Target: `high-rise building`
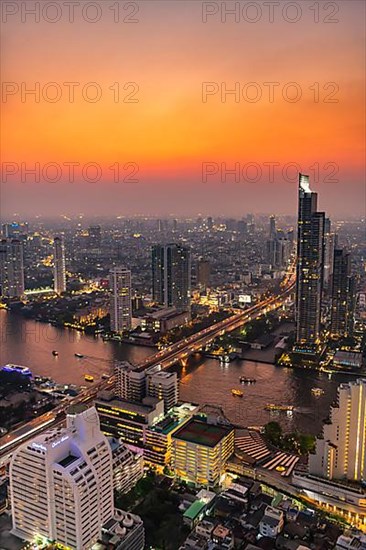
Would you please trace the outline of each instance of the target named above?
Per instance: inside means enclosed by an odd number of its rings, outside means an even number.
[[[319,476],[332,480],[347,480],[359,482],[366,482],[366,379],[361,379],[356,381],[340,385],[338,389],[338,396],[337,405],[331,408],[330,422],[324,425],[322,438],[317,439],[316,454],[309,454],[309,471],[311,475]]]
[[[65,255],[65,251],[64,240],[62,236],[58,236],[54,238],[54,289],[57,294],[61,294],[66,291],[66,278]]]
[[[146,378],[145,371],[138,367],[132,365],[126,361],[124,361],[115,365],[114,372],[116,383],[115,388],[117,397],[129,401],[141,402],[146,395]]]
[[[238,232],[241,237],[245,237],[247,234],[247,229],[248,229],[247,225],[247,221],[243,220],[239,220],[237,223],[237,230]]]
[[[98,225],[94,226],[90,226],[88,230],[88,243],[90,248],[93,249],[100,249],[101,245],[101,227]]]
[[[114,516],[112,464],[112,452],[107,439],[100,430],[98,416],[95,408],[83,409],[79,406],[67,415],[66,428],[59,428],[44,432],[33,439],[21,445],[13,454],[10,467],[10,480],[13,532],[22,539],[31,540],[38,536],[54,541],[66,547],[81,550],[89,548],[98,540],[102,526]]]
[[[201,259],[198,260],[196,268],[197,270],[197,285],[201,288],[205,289],[210,286],[210,282],[211,264],[209,260],[205,260],[201,258]]]
[[[123,267],[115,267],[109,272],[110,286],[110,304],[111,330],[114,332],[120,333],[126,330],[130,330],[132,321],[131,283],[131,271]]]
[[[355,297],[355,290],[354,279],[351,274],[351,265],[350,254],[341,249],[335,249],[334,254],[332,281],[331,304],[331,335],[335,337],[348,336],[352,334],[353,328]]]
[[[152,250],[152,268],[153,290],[153,300],[158,303],[167,307],[174,307],[185,310],[190,309],[191,289],[191,266],[190,249],[177,244],[155,245]]]
[[[1,295],[7,298],[21,298],[24,294],[25,287],[24,276],[24,254],[22,241],[15,239],[4,239],[0,241],[0,279]]]
[[[276,268],[283,269],[287,267],[290,257],[292,249],[292,244],[290,240],[284,237],[277,236],[267,241],[267,258],[270,265]]]
[[[146,370],[146,393],[147,395],[164,401],[164,409],[167,413],[171,408],[177,404],[179,397],[179,390],[177,372],[168,372],[160,370],[156,367]]]
[[[331,288],[331,279],[333,271],[334,250],[336,246],[336,236],[334,232],[332,232],[331,226],[331,222],[329,218],[325,218],[324,237],[324,263],[323,280],[324,290],[328,295]]]
[[[160,366],[155,366],[145,370],[139,367],[134,366],[127,362],[122,362],[115,365],[114,372],[116,381],[115,390],[117,397],[124,400],[141,403],[146,396],[156,398],[164,401],[164,407],[166,412],[178,402],[179,393],[178,378],[176,373],[162,371]]]
[[[297,284],[296,307],[296,340],[299,345],[312,345],[318,342],[320,334],[321,302],[323,282],[324,236],[324,212],[317,212],[317,193],[311,191],[309,183],[309,176],[299,174],[298,234],[297,239]]]
[[[276,219],[274,215],[271,215],[269,219],[269,239],[275,239],[277,236],[276,223]]]

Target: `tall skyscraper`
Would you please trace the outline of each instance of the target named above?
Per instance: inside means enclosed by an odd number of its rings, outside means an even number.
[[[269,238],[271,239],[275,239],[277,235],[276,224],[276,219],[274,215],[271,215],[269,219]]]
[[[1,295],[7,298],[21,298],[24,294],[25,287],[24,276],[24,254],[22,241],[15,239],[3,239],[0,243],[0,277]]]
[[[333,271],[333,267],[334,251],[336,244],[336,235],[332,231],[330,218],[325,218],[324,239],[324,267],[323,280],[324,290],[328,296],[331,288],[331,279]]]
[[[334,254],[331,300],[331,335],[334,337],[348,336],[352,334],[353,328],[353,323],[355,299],[355,290],[354,279],[351,275],[351,265],[350,254],[342,249],[335,249]]]
[[[210,282],[211,264],[209,260],[205,260],[201,258],[201,259],[198,260],[196,268],[197,270],[197,284],[200,288],[204,288],[205,289],[210,286]]]
[[[340,385],[338,389],[338,399],[337,405],[331,408],[330,423],[324,425],[322,438],[317,439],[316,454],[309,454],[309,473],[332,480],[345,479],[358,482],[366,481],[366,380],[360,380]]]
[[[321,301],[323,282],[324,236],[324,212],[317,212],[317,193],[311,191],[309,183],[309,176],[299,174],[299,194],[297,248],[297,285],[296,308],[296,340],[299,345],[312,345],[318,342],[320,334]]]
[[[131,329],[132,319],[131,292],[131,271],[123,267],[116,267],[111,269],[109,274],[110,282],[110,303],[111,331],[119,333]]]
[[[190,309],[191,289],[191,264],[190,249],[177,244],[155,245],[152,250],[152,268],[153,290],[153,300],[158,303],[167,307],[175,307],[178,309],[186,310]]]
[[[81,550],[91,547],[99,538],[102,525],[114,517],[112,452],[107,439],[100,430],[98,415],[94,408],[84,409],[80,407],[67,415],[66,427],[44,432],[23,444],[14,452],[10,467],[10,480],[13,532],[18,536],[30,541],[39,535],[54,541],[66,547]]]
[[[58,236],[54,238],[54,290],[57,294],[61,294],[66,291],[66,278],[65,255],[65,251],[64,240],[62,236]]]

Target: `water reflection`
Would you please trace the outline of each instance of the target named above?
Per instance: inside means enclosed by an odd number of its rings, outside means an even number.
[[[321,430],[322,422],[328,415],[330,405],[335,398],[338,384],[347,378],[338,375],[331,378],[312,371],[291,370],[257,362],[236,361],[224,366],[214,359],[204,359],[199,355],[195,355],[184,368],[178,370],[181,377],[180,391],[181,399],[201,404],[208,403],[222,407],[230,420],[239,425],[262,425],[272,419],[278,420],[288,429],[295,429],[316,434]],[[105,342],[99,337],[88,336],[76,331],[56,328],[51,325],[37,322],[0,310],[0,365],[10,362],[27,366],[37,375],[49,376],[61,383],[85,384],[84,375],[91,374],[96,381],[105,373],[111,372],[114,362],[121,360],[127,360],[135,364],[144,360],[155,349],[127,345],[114,342]],[[265,407],[268,403],[292,405],[296,408],[292,414],[267,412]],[[251,385],[242,385],[239,380],[240,376],[255,378],[258,383]],[[321,387],[326,392],[320,397],[315,397],[310,390],[315,387]],[[230,391],[234,388],[241,389],[245,395],[241,398],[234,397]],[[59,354],[56,358],[52,354],[52,350],[57,350]],[[83,358],[75,358],[75,353],[83,354]]]

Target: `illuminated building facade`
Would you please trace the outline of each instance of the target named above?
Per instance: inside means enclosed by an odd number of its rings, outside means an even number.
[[[95,404],[100,420],[100,425],[102,430],[105,435],[121,440],[133,450],[141,451],[144,447],[146,436],[146,432],[148,428],[161,420],[164,416],[164,402],[154,398],[145,397],[141,403],[131,402],[108,395],[102,399],[98,399]]]
[[[141,402],[146,394],[146,376],[144,370],[132,365],[128,361],[124,361],[115,365],[114,370],[115,380],[116,378],[115,390],[116,396],[121,399],[129,401]]]
[[[54,238],[54,290],[56,294],[61,294],[66,291],[66,278],[65,255],[65,249],[63,237],[59,236]]]
[[[113,500],[112,453],[107,439],[100,430],[97,412],[94,408],[81,410],[75,408],[75,412],[68,414],[66,428],[47,431],[20,446],[13,455],[10,467],[10,480],[13,532],[22,539],[31,540],[40,536],[69,548],[80,550],[91,547],[98,539],[102,525],[111,519],[114,513]]]
[[[157,303],[169,307],[176,307],[177,309],[190,310],[191,294],[191,258],[189,249],[177,244],[155,245],[152,250],[152,269],[153,291],[153,300]]]
[[[193,483],[199,486],[218,486],[221,478],[225,471],[225,467],[228,460],[234,451],[234,429],[223,425],[212,424],[193,418],[172,435],[172,456],[171,463],[173,471],[177,477]]]
[[[317,439],[316,454],[309,454],[309,470],[310,474],[322,477],[331,480],[348,480],[363,483],[366,479],[366,380],[361,379],[357,381],[339,385],[337,406],[331,408],[331,424],[324,424],[323,437]]]
[[[341,249],[334,250],[334,257],[332,281],[331,324],[331,335],[334,337],[342,337],[352,335],[353,329],[354,316],[355,288],[354,279],[351,275],[351,265],[350,254]]]
[[[146,371],[146,393],[150,396],[164,401],[164,406],[165,412],[168,412],[171,408],[177,404],[179,397],[179,392],[178,377],[176,372],[168,372],[160,370],[155,367]]]
[[[131,285],[131,271],[123,267],[116,267],[111,269],[109,274],[110,284],[110,303],[111,331],[119,333],[131,329],[132,319]]]
[[[304,346],[316,344],[319,340],[320,332],[321,302],[323,282],[324,240],[324,212],[317,212],[317,194],[311,191],[309,183],[309,176],[299,174],[299,198],[297,248],[297,274],[296,313],[296,343]]]
[[[0,242],[0,285],[1,295],[7,298],[21,298],[24,294],[25,289],[24,274],[24,258],[23,245],[22,241],[15,239],[2,239]]]
[[[331,222],[329,218],[325,218],[324,241],[324,262],[323,283],[325,292],[328,294],[331,287],[331,283],[332,279],[334,258],[334,252],[336,245],[337,240],[336,235],[332,230],[331,226]]]

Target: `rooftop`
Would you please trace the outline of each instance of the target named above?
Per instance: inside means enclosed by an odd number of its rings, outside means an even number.
[[[191,420],[174,433],[172,437],[175,439],[191,442],[196,444],[210,447],[214,447],[234,429],[220,425],[209,424],[205,422],[194,419]]]
[[[66,468],[71,464],[76,461],[79,457],[75,457],[77,456],[70,454],[64,458],[60,461],[57,463],[60,465],[64,468]]]
[[[192,503],[189,507],[184,513],[183,517],[193,520],[195,520],[199,514],[203,511],[206,506],[206,503],[200,500],[196,500],[196,501]]]

